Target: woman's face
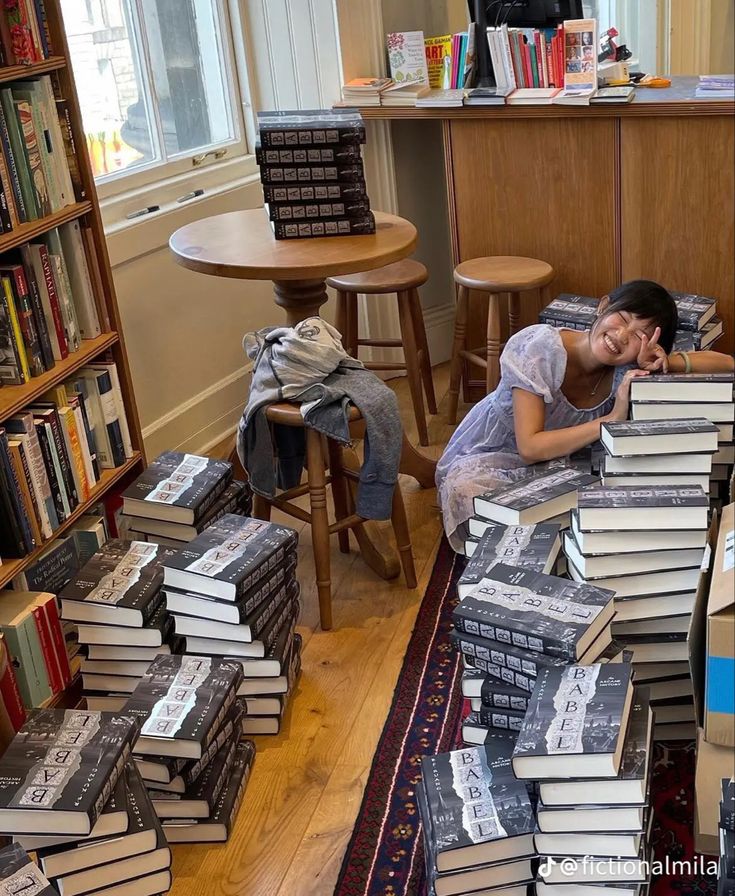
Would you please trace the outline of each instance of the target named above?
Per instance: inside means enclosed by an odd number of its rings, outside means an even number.
[[[600,363],[610,366],[624,366],[635,363],[641,348],[642,338],[644,334],[650,339],[653,335],[656,328],[654,321],[636,316],[628,311],[609,312],[605,310],[606,305],[601,309],[600,316],[590,332],[590,345],[593,355]]]

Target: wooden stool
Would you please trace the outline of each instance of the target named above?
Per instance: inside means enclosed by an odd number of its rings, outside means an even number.
[[[500,321],[499,294],[506,293],[508,297],[509,325],[511,336],[519,330],[520,312],[520,299],[518,294],[527,290],[543,288],[551,282],[554,276],[554,269],[545,262],[529,258],[508,256],[474,258],[463,262],[454,269],[454,280],[459,286],[450,374],[448,422],[453,425],[456,421],[459,390],[462,376],[463,359],[486,368],[486,385],[488,393],[495,389],[499,381]],[[489,300],[486,344],[484,348],[468,349],[466,335],[470,289],[487,293]]]
[[[271,499],[255,494],[253,514],[256,518],[269,520],[272,505],[311,526],[321,626],[323,630],[332,629],[330,553],[329,537],[338,533],[340,551],[349,553],[348,530],[352,530],[366,562],[385,578],[394,578],[398,571],[390,572],[373,545],[363,525],[365,519],[355,513],[351,485],[359,481],[359,472],[346,467],[343,463],[341,444],[332,439],[327,439],[329,474],[325,469],[325,454],[323,450],[323,437],[316,430],[305,426],[298,404],[280,403],[269,406],[266,411],[267,420],[272,423],[305,429],[306,447],[307,482],[288,490]],[[417,583],[407,520],[399,483],[393,493],[391,519],[407,587],[415,588]],[[326,486],[331,483],[337,520],[330,524],[327,511]],[[292,503],[292,499],[308,493],[310,502],[310,513]],[[350,411],[350,423],[362,421],[359,409],[352,407]]]
[[[357,358],[360,346],[403,348],[405,362],[364,362],[367,368],[373,370],[406,370],[410,389],[420,443],[423,447],[429,444],[423,401],[422,380],[429,412],[436,415],[437,411],[428,347],[418,289],[429,278],[425,266],[414,259],[406,259],[389,265],[362,273],[343,275],[328,278],[326,283],[338,291],[337,328],[342,335],[344,348],[351,356]],[[397,294],[401,339],[360,339],[358,335],[357,308],[357,296],[359,294]]]

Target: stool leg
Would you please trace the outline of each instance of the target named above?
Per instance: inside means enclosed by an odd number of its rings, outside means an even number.
[[[410,536],[405,509],[399,482],[397,482],[393,493],[391,521],[402,565],[407,587],[412,589],[417,587],[417,582]]]
[[[332,629],[329,526],[326,497],[326,480],[321,447],[321,437],[314,429],[306,428],[306,439],[307,469],[311,517],[311,527],[321,627],[324,631]]]
[[[345,293],[346,298],[347,320],[346,328],[348,333],[347,342],[349,346],[348,351],[353,358],[357,358],[359,349],[358,341],[359,337],[358,326],[358,295],[355,293]]]
[[[420,368],[428,409],[431,414],[437,414],[437,409],[429,351],[418,290],[414,288],[409,291],[411,313],[414,331],[419,350]]]
[[[348,332],[348,294],[341,290],[337,290],[337,305],[336,310],[335,325],[342,338],[342,343],[345,351],[349,351],[348,344],[349,335]]]
[[[407,373],[419,438],[419,443],[423,446],[428,446],[428,434],[424,409],[418,353],[410,305],[410,295],[408,291],[399,291],[398,296],[398,303],[399,319],[404,351]]]
[[[465,339],[468,309],[469,291],[465,286],[459,285],[455,321],[453,346],[451,360],[449,392],[448,422],[451,426],[456,423],[459,390],[461,382],[463,359],[461,353],[465,348]]]
[[[331,483],[336,519],[340,520],[349,515],[348,509],[348,496],[347,491],[348,485],[343,473],[343,467],[341,454],[342,448],[334,439],[327,439]],[[349,553],[349,529],[343,529],[338,532],[338,539],[340,551],[345,554]]]
[[[508,300],[509,332],[511,336],[518,332],[520,325],[520,297],[518,293],[507,293]]]
[[[486,387],[488,393],[495,389],[499,381],[500,320],[499,299],[498,294],[490,294],[487,328],[487,358]]]
[[[265,521],[270,521],[272,505],[266,498],[256,493],[253,493],[253,518]]]

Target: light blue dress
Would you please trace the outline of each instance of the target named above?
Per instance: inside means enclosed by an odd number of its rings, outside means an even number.
[[[454,549],[461,550],[463,536],[455,531],[473,515],[473,498],[504,483],[516,481],[529,475],[529,469],[520,458],[515,437],[512,398],[512,388],[520,388],[541,396],[545,403],[545,430],[551,430],[571,427],[603,416],[612,410],[616,388],[627,368],[616,369],[611,392],[596,407],[580,409],[570,403],[561,390],[567,363],[567,355],[559,330],[549,325],[539,324],[524,329],[509,339],[500,357],[501,378],[497,388],[473,407],[456,429],[437,465],[436,481],[445,530]]]

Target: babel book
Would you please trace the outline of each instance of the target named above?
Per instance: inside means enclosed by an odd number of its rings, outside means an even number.
[[[148,467],[123,493],[123,514],[155,518],[188,525],[196,523],[206,512],[224,490],[232,477],[232,465],[228,462],[168,450],[155,459]]]
[[[300,221],[271,221],[272,228],[276,239],[295,239],[315,237],[361,235],[375,233],[375,219],[370,211],[362,216],[354,218],[340,218]]]
[[[565,664],[564,659],[543,654],[524,648],[518,648],[462,632],[450,631],[450,637],[464,657],[466,663],[500,681],[514,685],[529,693],[533,692],[536,679],[546,667]]]
[[[138,730],[136,722],[129,716],[83,710],[59,710],[46,709],[33,711],[0,760],[0,832],[11,834],[56,835],[60,833],[85,837],[91,832],[121,773]]]
[[[633,694],[630,663],[608,663],[585,666],[576,665],[545,669],[539,675],[513,755],[513,770],[518,778],[537,780],[575,777],[612,778],[618,775]]]
[[[718,448],[718,428],[714,423],[702,417],[685,420],[658,420],[614,421],[602,423],[600,439],[607,452],[613,456],[630,456],[664,454],[715,453]]]
[[[271,208],[273,204],[296,203],[348,202],[365,201],[366,194],[364,182],[351,182],[268,185],[263,185],[264,202]]]
[[[551,519],[576,507],[578,489],[599,481],[599,477],[572,467],[563,467],[516,482],[505,485],[474,498],[475,513],[484,518],[509,525],[525,525]]]
[[[653,529],[685,530],[706,529],[708,522],[709,499],[700,486],[625,486],[607,487],[598,486],[579,491],[577,521],[581,531],[616,530],[640,530],[647,531]]]
[[[164,567],[164,584],[185,591],[233,601],[244,594],[262,578],[284,561],[285,556],[295,549],[298,537],[294,530],[275,524],[231,514],[227,514],[185,546]]]
[[[57,892],[51,885],[39,868],[20,845],[14,843],[0,850],[0,893],[4,896],[57,896]]]
[[[494,642],[557,657],[573,662],[579,660],[593,641],[612,619],[614,592],[583,583],[575,582],[497,562],[487,576],[453,610],[453,622],[456,630]]]
[[[345,164],[358,164],[361,160],[361,147],[357,144],[336,145],[328,147],[312,147],[306,146],[298,147],[272,148],[264,147],[256,142],[255,151],[257,165],[302,165]]]
[[[533,855],[534,814],[525,785],[514,778],[509,759],[501,752],[485,746],[467,748],[432,756],[424,756],[421,761],[421,773],[428,811],[427,830],[433,845],[437,869],[440,873],[484,864],[508,861]]]
[[[60,593],[62,618],[67,621],[140,627],[147,623],[157,608],[163,577],[162,564],[175,555],[175,550],[152,543],[114,539],[107,542],[83,567],[67,586]]]
[[[364,122],[360,114],[352,109],[330,109],[328,110],[295,110],[265,111],[259,112],[257,118],[260,142],[263,147],[285,148],[297,146],[330,146],[336,144],[358,144],[367,142]]]
[[[369,203],[366,197],[349,201],[326,201],[299,203],[272,203],[267,205],[270,220],[282,222],[296,222],[320,219],[351,218],[359,218],[367,216],[370,211]]]
[[[553,567],[560,548],[560,526],[556,523],[546,523],[528,526],[490,526],[486,529],[473,553],[471,558],[458,582],[459,598],[465,597],[482,579],[487,577],[492,566],[497,562],[508,564],[543,573],[549,573]]]
[[[672,291],[671,294],[677,306],[678,328],[682,330],[697,331],[702,329],[715,313],[716,309],[716,299],[699,295]]]
[[[125,712],[140,721],[141,729],[135,748],[136,754],[149,754],[199,759],[215,736],[228,710],[233,703],[243,676],[241,664],[223,658],[182,655],[160,655],[150,666],[125,705]]]

